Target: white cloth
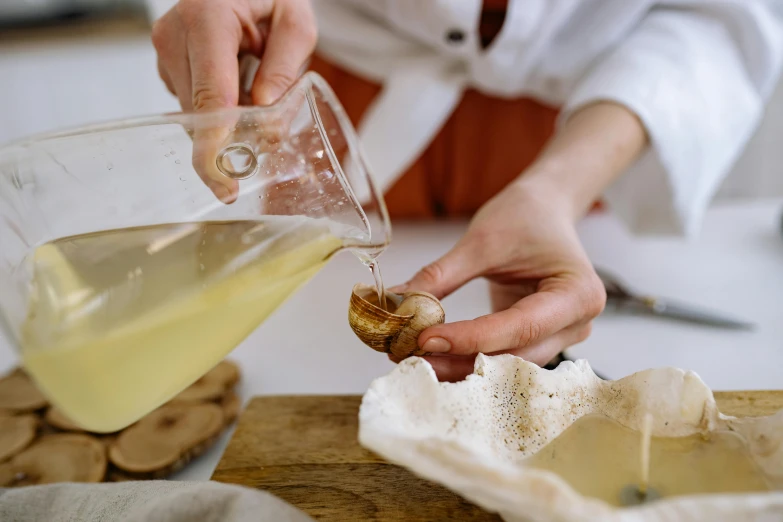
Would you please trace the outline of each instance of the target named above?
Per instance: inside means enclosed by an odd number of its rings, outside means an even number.
[[[7,522],[234,522],[307,522],[313,519],[269,493],[238,486],[208,482],[140,481],[109,484],[82,484],[66,483],[10,489],[0,489],[0,521]]]
[[[641,118],[652,140],[651,149],[605,194],[609,204],[634,233],[697,233],[703,212],[758,125],[766,101],[777,81],[783,52],[783,22],[779,0],[510,0],[504,29],[486,51],[480,48],[478,29],[482,0],[313,0],[319,27],[319,51],[332,61],[361,76],[383,83],[384,88],[358,130],[369,162],[381,186],[387,189],[423,150],[458,103],[466,87],[501,97],[528,96],[563,107],[561,122],[577,109],[596,100],[614,100],[630,108]],[[457,44],[448,40],[447,33],[459,30],[465,37]]]

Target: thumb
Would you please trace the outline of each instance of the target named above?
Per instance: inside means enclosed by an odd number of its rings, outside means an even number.
[[[444,298],[480,274],[479,266],[473,251],[459,244],[442,257],[420,269],[409,281],[390,290],[401,293],[408,291],[424,291],[432,294],[438,299]]]

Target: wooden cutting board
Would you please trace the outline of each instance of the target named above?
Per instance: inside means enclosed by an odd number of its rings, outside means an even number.
[[[402,468],[387,463],[358,445],[358,413],[361,400],[360,396],[276,396],[253,398],[241,415],[235,433],[213,475],[213,480],[267,490],[319,520],[330,521],[495,521],[500,519],[471,504],[443,487],[418,478]],[[783,408],[783,391],[716,392],[715,397],[722,413],[737,416],[754,416],[767,415]]]

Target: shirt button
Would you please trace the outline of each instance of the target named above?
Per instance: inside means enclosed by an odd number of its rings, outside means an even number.
[[[448,43],[457,44],[463,42],[465,38],[465,34],[462,30],[456,29],[450,29],[446,34],[446,40]]]

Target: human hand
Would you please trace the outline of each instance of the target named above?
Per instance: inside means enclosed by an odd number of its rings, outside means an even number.
[[[465,235],[449,253],[420,271],[403,287],[427,291],[442,299],[473,278],[484,277],[490,281],[492,313],[475,319],[430,327],[419,335],[418,344],[424,351],[434,353],[428,359],[441,380],[459,380],[472,372],[476,353],[511,353],[543,366],[564,349],[585,339],[591,331],[591,321],[602,312],[606,301],[605,289],[579,241],[574,225],[599,196],[647,147],[649,139],[640,119],[627,107],[611,101],[590,103],[570,114],[534,164],[520,177],[479,210]]]
[[[160,75],[169,90],[178,97],[184,111],[237,106],[240,96],[239,57],[246,54],[253,55],[261,60],[253,82],[249,101],[257,105],[270,105],[295,82],[315,46],[317,35],[315,18],[309,0],[181,0],[154,24],[152,40],[158,55],[158,67]]]
[[[159,74],[169,90],[177,96],[184,111],[198,111],[233,107],[241,104],[269,105],[278,99],[297,79],[315,46],[317,35],[316,21],[309,0],[181,0],[153,26],[152,40],[158,55]],[[215,166],[215,157],[231,126],[230,121],[194,130],[194,168],[208,187],[224,202],[231,202],[236,198],[237,182],[223,175]],[[244,55],[254,55],[261,60],[248,94],[240,88],[240,58]]]
[[[427,291],[441,299],[476,277],[484,277],[490,281],[492,313],[476,319],[438,325],[425,330],[418,338],[419,347],[433,355],[426,357],[441,380],[460,380],[472,372],[476,354],[510,353],[543,366],[564,349],[585,339],[590,333],[592,320],[602,312],[606,299],[604,287],[593,268],[576,234],[574,208],[558,187],[538,181],[526,182],[522,180],[513,183],[485,205],[475,216],[466,233],[451,251],[416,274],[402,289]]]

